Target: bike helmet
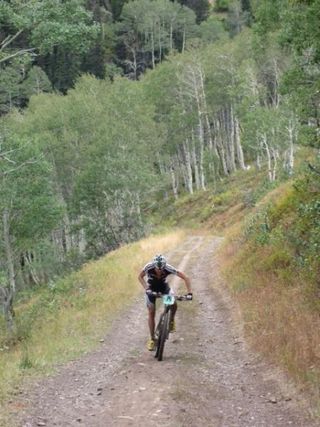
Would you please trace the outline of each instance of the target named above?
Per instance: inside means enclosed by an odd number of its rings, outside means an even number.
[[[155,256],[153,261],[156,267],[160,269],[163,269],[166,265],[166,258],[162,255],[160,254]]]

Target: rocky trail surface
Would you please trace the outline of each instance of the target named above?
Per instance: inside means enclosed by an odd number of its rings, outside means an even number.
[[[193,285],[194,302],[181,302],[177,315],[177,332],[171,335],[166,345],[162,363],[155,360],[154,353],[146,351],[147,329],[147,316],[142,293],[133,303],[114,323],[99,349],[61,367],[55,375],[33,384],[32,389],[20,396],[20,410],[16,416],[20,427],[53,426],[120,427],[169,426],[263,427],[293,426],[310,427],[317,425],[308,416],[307,410],[300,396],[278,371],[270,367],[247,347],[241,332],[241,326],[233,315],[235,307],[221,285],[216,255],[221,239],[212,237],[191,236],[169,254],[169,261],[190,276]],[[174,278],[173,288],[182,285]]]

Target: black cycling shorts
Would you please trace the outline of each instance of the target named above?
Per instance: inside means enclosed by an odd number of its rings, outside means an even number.
[[[149,289],[150,289],[154,292],[158,292],[164,294],[169,294],[171,290],[168,284],[166,283],[159,286],[160,285],[155,285],[149,284]],[[146,294],[146,304],[148,308],[151,305],[155,305],[156,297],[151,295]]]

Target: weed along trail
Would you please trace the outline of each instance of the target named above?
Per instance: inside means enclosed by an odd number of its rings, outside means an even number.
[[[129,309],[115,320],[110,331],[103,340],[99,349],[61,367],[55,375],[37,382],[20,397],[19,405],[25,409],[19,415],[17,425],[25,427],[48,426],[84,426],[88,427],[129,426],[141,427],[146,426],[224,426],[264,426],[273,427],[293,426],[310,427],[314,425],[310,419],[298,395],[279,373],[269,367],[247,348],[241,332],[241,326],[233,314],[233,303],[222,289],[216,254],[222,239],[208,236],[189,236],[183,243],[168,255],[169,262],[188,274],[192,280],[194,299],[192,303],[184,302],[179,305],[176,321],[178,330],[171,336],[164,349],[164,361],[158,362],[146,348],[146,341],[148,337],[147,316],[142,292],[133,302]],[[171,286],[184,293],[182,281],[175,280]]]

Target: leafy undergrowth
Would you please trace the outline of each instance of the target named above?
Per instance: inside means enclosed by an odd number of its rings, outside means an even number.
[[[265,196],[241,225],[228,230],[228,238],[221,257],[221,262],[225,276],[241,306],[246,331],[254,347],[274,362],[285,368],[297,381],[302,386],[312,392],[317,400],[320,396],[320,259],[320,175],[310,169],[294,181],[283,184]]]
[[[165,231],[173,227],[182,227],[192,229],[202,228],[215,233],[225,233],[228,229],[236,224],[240,225],[264,197],[283,183],[288,182],[289,177],[285,174],[280,175],[275,183],[269,182],[265,165],[260,171],[254,165],[245,170],[240,170],[227,177],[217,179],[214,185],[209,184],[206,191],[196,191],[192,194],[181,194],[177,200],[170,198],[163,200],[163,192],[159,197],[159,203],[153,202],[153,206],[146,208],[150,221],[158,232]],[[300,175],[303,171],[307,161],[312,161],[315,156],[315,150],[305,147],[299,147],[296,153],[295,164],[295,176]]]
[[[155,208],[149,212],[153,227],[158,234],[152,238],[121,248],[98,261],[87,264],[82,270],[54,283],[47,289],[41,289],[21,300],[17,310],[17,329],[14,339],[8,342],[0,335],[0,401],[16,388],[25,376],[47,373],[57,364],[71,359],[96,346],[110,324],[112,319],[121,309],[125,309],[125,302],[139,292],[139,284],[136,279],[139,269],[150,258],[150,253],[167,251],[178,244],[182,237],[182,231],[169,234],[167,230],[176,227],[201,228],[212,234],[223,234],[227,237],[221,258],[221,266],[235,297],[241,304],[246,332],[254,347],[278,364],[282,365],[302,384],[317,393],[320,382],[320,322],[319,318],[320,276],[320,227],[319,178],[315,172],[300,172],[302,177],[270,184],[265,178],[265,171],[258,172],[253,168],[246,171],[240,171],[204,191],[155,204]],[[307,158],[304,153],[300,158]]]
[[[257,201],[274,186],[265,180],[265,171],[258,172],[255,168],[246,171],[239,171],[227,178],[222,179],[213,186],[208,186],[207,191],[198,191],[193,194],[182,195],[177,200],[169,199],[156,206],[151,212],[151,222],[156,225],[157,229],[166,229],[172,227],[184,227],[196,229],[203,228],[220,234],[227,227],[242,220],[251,210]]]
[[[27,298],[18,305],[16,311],[17,329],[14,336],[10,340],[0,335],[0,401],[4,400],[18,388],[23,378],[29,375],[42,375],[51,371],[57,363],[62,363],[75,357],[97,346],[104,335],[112,320],[141,289],[137,277],[140,270],[154,252],[165,252],[178,245],[183,236],[183,232],[179,231],[161,236],[155,236],[123,247],[94,262],[88,263],[79,271],[53,284],[47,289],[38,290],[34,295]],[[4,414],[0,412],[0,420]]]
[[[177,201],[169,200],[161,210],[161,214],[153,212],[153,222],[159,223],[205,229],[211,233],[222,233],[227,237],[220,259],[222,270],[228,284],[241,307],[247,335],[253,347],[291,374],[300,386],[313,394],[317,401],[320,396],[320,212],[320,162],[316,160],[315,152],[301,149],[295,175],[292,179],[283,179],[272,184],[267,182],[264,175],[255,170],[241,171],[204,192],[182,197]],[[314,171],[306,166],[309,161],[316,167]]]

